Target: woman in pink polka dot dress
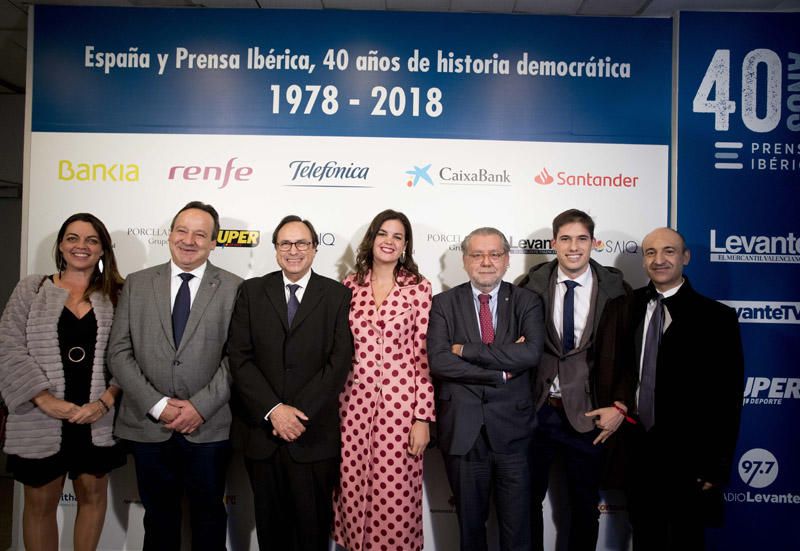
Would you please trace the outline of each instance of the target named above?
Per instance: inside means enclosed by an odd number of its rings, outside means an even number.
[[[338,545],[350,551],[383,550],[419,551],[423,547],[422,514],[422,483],[423,453],[429,441],[429,422],[434,421],[433,393],[425,341],[431,302],[431,284],[420,275],[411,254],[413,247],[410,222],[404,214],[389,209],[377,215],[370,225],[358,249],[355,273],[348,276],[343,283],[353,291],[350,314],[350,324],[355,346],[353,367],[340,398],[342,453],[340,485],[334,496],[334,539]]]

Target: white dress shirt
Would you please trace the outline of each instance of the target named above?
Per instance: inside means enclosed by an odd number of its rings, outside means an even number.
[[[557,272],[557,280],[554,293],[552,306],[553,310],[552,315],[553,323],[559,336],[563,340],[563,317],[564,299],[567,289],[565,281],[572,280],[579,284],[574,290],[574,347],[578,347],[587,324],[588,315],[591,307],[591,300],[594,282],[591,268],[587,264],[587,269],[579,276],[573,279],[568,277],[559,265]],[[556,375],[550,389],[550,396],[561,397],[558,375]]]
[[[189,280],[188,284],[190,295],[190,308],[199,289],[201,281],[207,266],[207,261],[197,268],[188,272],[185,272],[172,261],[170,261],[170,270],[171,274],[170,278],[171,310],[172,311],[180,287],[183,281],[180,276],[182,273],[190,273],[195,276]],[[149,415],[155,419],[159,419],[168,402],[169,397],[164,396],[148,411]]]
[[[299,303],[301,303],[306,289],[311,276],[311,269],[304,276],[297,281],[292,281],[288,279],[285,273],[282,273],[284,288],[285,298],[288,303],[291,293],[289,289],[289,285],[296,284],[300,287],[296,290],[295,295]],[[277,403],[274,407],[270,409],[264,417],[268,422],[270,414],[279,406],[283,403]]]

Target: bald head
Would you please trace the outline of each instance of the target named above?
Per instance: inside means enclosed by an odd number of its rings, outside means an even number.
[[[673,229],[664,227],[656,229],[647,234],[642,242],[643,256],[643,265],[649,277],[658,291],[663,292],[680,285],[683,280],[683,267],[689,263],[690,257],[690,252],[687,248],[683,236]]]

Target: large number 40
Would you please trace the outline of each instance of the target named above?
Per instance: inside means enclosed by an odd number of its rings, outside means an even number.
[[[774,130],[780,122],[781,112],[781,93],[782,71],[781,60],[774,51],[767,49],[756,49],[749,52],[745,57],[742,64],[741,102],[742,106],[741,114],[745,127],[754,132],[764,133]],[[730,99],[730,50],[720,48],[714,54],[693,100],[693,111],[700,113],[711,113],[715,114],[714,125],[716,131],[727,131],[729,127],[729,116],[736,111],[736,103]],[[764,104],[764,116],[758,117],[758,92],[759,68],[762,64],[766,71],[766,82]]]

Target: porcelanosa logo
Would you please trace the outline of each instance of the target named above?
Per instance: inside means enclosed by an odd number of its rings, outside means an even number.
[[[556,171],[554,177],[547,167],[543,167],[541,171],[534,176],[533,181],[538,184],[544,186],[548,186],[552,184],[577,188],[590,188],[594,187],[607,188],[616,188],[621,189],[638,187],[640,178],[636,176],[627,175],[621,172],[615,173],[602,173],[587,171],[584,173],[571,173],[567,171]]]
[[[146,241],[150,245],[157,245],[162,246],[167,245],[170,231],[169,227],[127,227],[127,236],[135,237]]]
[[[723,238],[717,236],[717,229],[710,229],[710,262],[758,263],[800,263],[800,239],[791,232],[784,236],[762,235],[729,235]]]
[[[374,186],[366,185],[370,168],[366,166],[360,166],[353,162],[340,163],[334,160],[321,161],[301,160],[294,160],[289,163],[291,178],[291,183],[286,185],[293,187],[355,188],[369,188]]]

